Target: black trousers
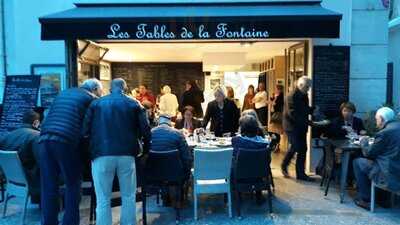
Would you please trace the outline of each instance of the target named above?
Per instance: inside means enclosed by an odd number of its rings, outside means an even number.
[[[289,143],[289,148],[283,160],[282,165],[283,168],[287,168],[295,154],[297,153],[296,160],[296,174],[297,178],[304,176],[305,176],[305,165],[307,149],[307,131],[303,132],[293,131],[295,132],[287,132],[288,139]]]
[[[268,123],[268,108],[266,107],[261,107],[263,108],[255,109],[255,110],[260,121],[263,126],[266,126]]]

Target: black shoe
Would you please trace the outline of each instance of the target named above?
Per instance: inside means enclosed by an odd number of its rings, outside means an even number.
[[[354,199],[354,203],[358,206],[365,209],[369,211],[370,209],[370,203],[361,199],[356,199],[358,198]]]
[[[310,177],[306,175],[302,175],[302,176],[297,177],[297,180],[305,181],[310,182],[315,182],[315,178]]]
[[[287,167],[281,166],[281,171],[284,177],[286,178],[290,178],[290,176],[287,170]]]

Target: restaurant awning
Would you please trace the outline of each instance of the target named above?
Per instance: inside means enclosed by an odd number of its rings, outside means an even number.
[[[172,40],[216,40],[239,39],[265,39],[288,38],[339,38],[341,14],[326,9],[321,6],[321,1],[309,0],[275,1],[266,0],[212,1],[162,1],[148,2],[138,1],[134,3],[85,3],[75,4],[75,8],[38,18],[42,27],[42,40],[86,39],[99,40],[161,40],[165,41]]]

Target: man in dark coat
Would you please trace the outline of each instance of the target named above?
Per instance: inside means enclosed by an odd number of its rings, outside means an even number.
[[[183,115],[183,111],[186,106],[192,106],[194,109],[194,117],[199,118],[203,117],[203,112],[201,104],[202,103],[204,102],[204,96],[203,92],[198,86],[196,82],[197,81],[191,80],[193,81],[187,81],[186,84],[186,89],[182,96],[181,102],[179,106],[181,112]]]
[[[376,116],[377,125],[380,130],[375,136],[373,143],[369,144],[369,137],[363,137],[360,141],[365,158],[359,158],[353,161],[353,165],[358,191],[355,200],[355,204],[364,208],[369,209],[370,194],[371,188],[371,179],[378,185],[394,192],[400,192],[400,131],[400,122],[395,121],[395,114],[393,110],[387,107],[383,107],[377,111]]]
[[[29,190],[31,197],[31,201],[34,203],[39,203],[40,199],[40,185],[39,160],[39,137],[40,133],[38,130],[40,123],[40,115],[34,111],[30,110],[25,113],[22,120],[23,124],[21,128],[14,130],[1,138],[0,143],[0,149],[7,151],[17,151],[23,167],[29,186]]]
[[[307,94],[311,87],[311,81],[308,77],[304,76],[299,78],[296,85],[296,89],[291,92],[287,97],[284,104],[283,121],[283,128],[287,134],[290,147],[287,152],[281,165],[282,172],[285,177],[289,177],[287,169],[290,162],[297,152],[296,163],[296,176],[298,180],[311,181],[315,180],[305,174],[305,166],[307,147],[307,133],[310,122],[308,116],[313,113],[313,108],[309,106],[309,100]]]
[[[240,112],[239,110],[233,101],[226,98],[224,90],[220,87],[217,87],[214,92],[215,100],[209,102],[206,111],[203,121],[203,127],[205,128],[211,119],[211,123],[210,130],[214,132],[216,137],[222,137],[224,133],[229,133],[233,136],[237,131],[239,126],[239,122]]]
[[[150,128],[147,119],[145,109],[141,106],[139,102],[127,96],[124,92],[127,88],[126,82],[120,78],[116,78],[111,83],[111,93],[108,95],[93,101],[90,105],[84,121],[83,135],[89,137],[92,162],[92,176],[95,189],[97,206],[96,213],[97,224],[112,225],[111,207],[110,203],[112,186],[115,175],[118,177],[121,196],[122,200],[121,213],[121,224],[136,224],[136,170],[135,157],[140,153],[147,154],[150,148],[151,138]],[[143,146],[143,152],[141,152],[141,146]]]
[[[102,84],[96,79],[88,79],[78,88],[71,88],[62,92],[55,98],[43,123],[40,136],[40,154],[41,186],[42,192],[41,196],[42,216],[42,225],[58,225],[58,217],[59,175],[61,174],[66,186],[65,195],[65,211],[63,219],[63,225],[79,225],[79,204],[80,196],[81,166],[80,153],[78,147],[82,131],[82,124],[87,109],[92,100],[100,96],[102,92]]]

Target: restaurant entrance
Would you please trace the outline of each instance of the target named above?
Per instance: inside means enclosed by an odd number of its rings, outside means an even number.
[[[230,1],[167,1],[151,3],[139,1],[132,3],[78,3],[75,8],[40,18],[43,40],[65,40],[67,72],[70,86],[77,86],[81,80],[90,77],[98,77],[107,86],[112,78],[122,77],[127,80],[131,91],[140,84],[145,84],[155,95],[159,94],[161,85],[168,84],[178,96],[183,92],[185,80],[195,80],[205,92],[206,103],[212,98],[212,88],[218,85],[233,86],[237,99],[241,100],[250,84],[264,83],[271,96],[277,83],[283,85],[286,93],[292,89],[297,78],[303,75],[315,77],[314,70],[325,75],[320,81],[329,80],[337,68],[325,67],[331,58],[345,56],[348,52],[344,51],[336,54],[337,49],[313,46],[313,39],[318,38],[334,39],[339,37],[341,14],[323,8],[320,1],[275,1],[243,0],[234,2]],[[313,100],[321,98],[320,103],[329,103],[330,110],[336,107],[337,98],[332,100],[313,95]],[[320,94],[328,89],[324,85],[316,92]],[[346,82],[338,84],[343,87]]]

